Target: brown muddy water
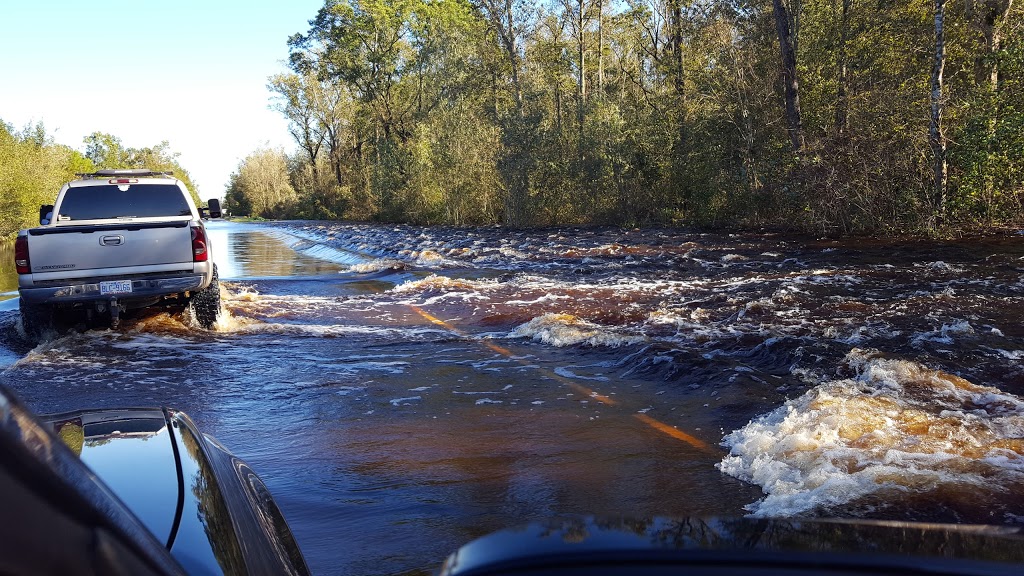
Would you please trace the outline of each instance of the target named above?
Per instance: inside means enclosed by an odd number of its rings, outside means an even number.
[[[130,405],[169,405],[183,410],[257,469],[277,498],[315,572],[323,574],[430,574],[459,544],[497,529],[564,514],[646,517],[658,515],[828,516],[1024,525],[1024,234],[960,242],[800,241],[777,236],[703,235],[677,231],[446,229],[306,222],[251,224],[217,223],[210,225],[226,314],[212,331],[196,328],[184,317],[161,313],[129,319],[121,329],[69,333],[31,349],[19,336],[16,290],[8,269],[3,281],[9,299],[0,304],[0,379],[38,412]]]

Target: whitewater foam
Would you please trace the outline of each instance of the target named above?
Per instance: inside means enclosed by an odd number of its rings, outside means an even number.
[[[624,335],[594,323],[581,319],[569,314],[559,314],[549,313],[533,319],[514,329],[510,336],[518,338],[529,338],[543,343],[561,347],[582,344],[593,346],[606,346],[615,347],[642,342],[644,338],[637,336]]]
[[[756,517],[791,516],[828,510],[880,492],[926,493],[941,487],[1014,487],[1024,482],[1024,399],[907,361],[886,359],[856,349],[847,356],[846,364],[857,373],[855,377],[827,382],[724,437],[722,444],[731,451],[717,466],[723,472],[760,486],[767,496],[746,508]]]
[[[955,341],[953,337],[971,335],[976,332],[968,320],[960,320],[948,324],[944,323],[938,330],[931,331],[919,334],[912,339],[911,344],[916,347],[921,347],[924,343],[930,342],[950,345]]]
[[[367,273],[380,272],[388,270],[403,270],[407,268],[407,264],[399,260],[391,258],[379,258],[368,262],[351,265],[349,269],[354,272],[361,273]]]

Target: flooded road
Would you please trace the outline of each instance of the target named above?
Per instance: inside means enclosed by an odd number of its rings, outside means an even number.
[[[869,241],[797,241],[771,236],[718,236],[669,231],[563,229],[522,232],[312,223],[214,224],[209,227],[220,272],[225,313],[213,331],[196,328],[186,318],[162,313],[130,319],[119,329],[72,333],[30,350],[17,333],[17,298],[0,302],[0,378],[37,412],[133,405],[167,405],[182,409],[259,471],[288,518],[313,570],[321,574],[429,574],[459,544],[497,529],[562,514],[830,516],[1021,524],[1024,516],[1024,236],[946,243],[886,244]]]

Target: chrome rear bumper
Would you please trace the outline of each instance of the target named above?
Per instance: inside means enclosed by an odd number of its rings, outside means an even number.
[[[100,281],[91,281],[83,283],[41,287],[19,288],[20,298],[26,303],[39,304],[52,304],[97,301],[114,299],[125,300],[152,298],[197,290],[203,286],[204,276],[200,274],[167,278],[154,278],[132,279],[132,289],[131,293],[101,294]],[[110,278],[110,280],[127,280],[130,278]]]

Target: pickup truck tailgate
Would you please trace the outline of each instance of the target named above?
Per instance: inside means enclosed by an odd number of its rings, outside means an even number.
[[[31,256],[31,270],[33,274],[57,273],[68,278],[82,275],[82,273],[97,274],[104,268],[182,264],[183,268],[191,268],[193,258],[189,220],[139,224],[122,224],[83,226],[63,226],[29,230],[29,252]]]

